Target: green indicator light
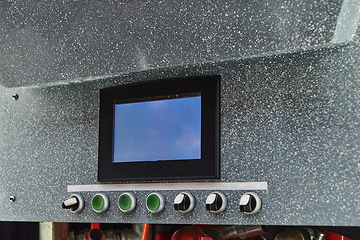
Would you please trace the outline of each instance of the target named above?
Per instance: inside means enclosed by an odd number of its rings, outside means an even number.
[[[122,195],[119,199],[119,203],[118,203],[120,208],[123,210],[128,210],[131,206],[132,201],[131,200],[130,196],[126,194]]]
[[[156,211],[159,208],[160,204],[160,200],[158,196],[154,194],[152,194],[147,198],[147,202],[146,202],[148,209],[152,211]]]
[[[98,195],[97,195],[93,197],[92,202],[92,206],[96,211],[100,211],[104,206],[104,200],[102,196]]]

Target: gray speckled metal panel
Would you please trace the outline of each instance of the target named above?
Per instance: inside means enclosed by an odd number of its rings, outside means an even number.
[[[0,99],[0,175],[0,220],[33,221],[100,222],[129,222],[227,224],[316,225],[360,226],[360,165],[359,161],[360,143],[359,95],[360,87],[360,44],[356,41],[351,43],[227,60],[185,65],[99,78],[92,78],[15,88],[2,88]],[[237,182],[266,181],[269,185],[267,191],[257,191],[263,202],[263,207],[257,215],[249,216],[239,213],[238,202],[243,191],[223,191],[229,197],[229,206],[226,211],[218,215],[207,212],[203,204],[209,191],[192,191],[198,203],[193,212],[184,215],[173,211],[172,202],[178,191],[162,191],[166,198],[165,211],[159,214],[149,214],[145,209],[145,198],[149,191],[135,191],[139,204],[133,213],[123,214],[117,209],[116,200],[120,193],[108,192],[111,203],[108,211],[100,216],[90,209],[90,203],[93,192],[82,193],[86,206],[82,213],[74,214],[60,208],[61,202],[68,197],[67,186],[79,184],[96,184],[97,162],[99,88],[141,81],[148,81],[170,77],[181,77],[193,75],[221,75],[221,182]],[[17,196],[14,204],[9,201],[10,195]],[[16,92],[20,97],[15,102],[11,96]]]
[[[359,157],[360,147],[359,110],[360,79],[359,8],[359,1],[225,1],[190,2],[182,1],[92,1],[55,2],[41,1],[1,1],[0,9],[0,83],[0,119],[0,220],[21,221],[108,222],[136,222],[169,223],[304,225],[360,226],[360,168]],[[66,191],[68,185],[96,184],[97,164],[99,89],[120,84],[193,75],[221,75],[221,182],[238,182],[267,181],[268,191],[257,191],[263,202],[263,209],[255,216],[245,216],[239,212],[237,204],[243,191],[223,191],[229,197],[229,208],[223,213],[215,215],[205,211],[204,204],[208,191],[192,191],[197,203],[195,210],[185,215],[174,212],[171,204],[178,191],[163,191],[167,204],[164,212],[153,216],[145,211],[145,198],[149,191],[136,191],[139,207],[131,214],[121,214],[115,204],[119,192],[107,192],[111,202],[109,211],[99,216],[89,208],[92,192],[83,193],[86,205],[82,213],[74,214],[60,208],[61,202],[71,194]],[[14,102],[11,96],[16,92],[20,98]],[[16,195],[16,201],[12,204],[8,198]]]
[[[198,62],[246,56],[267,52],[321,45],[329,42],[333,39],[343,0],[327,1],[323,0],[281,1],[256,0],[236,1],[224,1],[150,0],[129,1],[125,0],[81,1],[71,1],[21,0],[19,1],[1,1],[0,6],[0,84],[7,87],[25,86],[33,84],[108,74],[113,74]],[[336,40],[341,42],[349,40],[343,32],[339,30]],[[345,13],[344,24],[348,23]],[[344,2],[356,2],[351,0]]]

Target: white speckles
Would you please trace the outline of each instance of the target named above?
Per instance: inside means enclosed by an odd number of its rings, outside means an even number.
[[[1,81],[4,86],[24,85],[52,81],[57,83],[3,90],[0,107],[0,148],[2,155],[0,172],[6,182],[0,185],[2,193],[17,190],[19,197],[16,204],[32,206],[29,210],[2,208],[3,216],[11,216],[18,220],[41,220],[45,215],[54,221],[189,223],[253,224],[359,225],[359,151],[359,68],[358,64],[359,46],[355,44],[290,51],[290,49],[327,43],[332,36],[340,6],[338,1],[323,2],[287,1],[248,1],[189,3],[166,0],[162,1],[107,1],[93,2],[85,1],[69,6],[40,2],[41,9],[26,4],[22,7],[14,3],[0,5],[0,40],[3,47],[0,51]],[[180,216],[171,209],[172,198],[177,192],[166,192],[168,205],[163,215],[151,216],[142,211],[147,192],[138,191],[139,206],[133,215],[122,215],[109,212],[100,217],[87,207],[82,215],[74,216],[58,208],[58,202],[65,198],[67,184],[97,184],[98,92],[100,88],[141,81],[180,76],[208,75],[221,74],[221,181],[269,181],[269,191],[259,193],[265,206],[260,215],[248,218],[238,213],[238,200],[242,192],[228,190],[229,208],[223,215],[211,215],[202,207],[197,207],[190,215]],[[125,71],[133,72],[106,79],[90,77],[97,74],[116,73]],[[194,191],[198,203],[204,203],[207,191]],[[19,100],[8,99],[15,89],[19,96]],[[118,193],[113,192],[109,194],[111,201],[116,201]],[[84,193],[84,197],[88,202],[92,194]],[[72,77],[87,77],[72,81]],[[341,205],[341,211],[331,211]],[[44,207],[43,197],[49,200]],[[44,211],[34,213],[34,209]]]
[[[9,70],[2,73],[1,83],[6,86],[17,86],[56,81],[80,77],[118,73],[158,67],[162,67],[202,61],[240,57],[254,54],[316,45],[327,42],[333,31],[341,5],[336,1],[325,4],[317,3],[282,1],[272,3],[255,1],[245,2],[227,2],[209,1],[202,3],[167,0],[165,1],[154,1],[136,2],[102,1],[94,3],[89,1],[67,3],[39,1],[36,5],[16,2],[1,5],[0,40],[6,51],[1,53],[0,68]],[[35,30],[43,39],[45,47],[40,55],[49,60],[45,63],[38,59],[36,45],[8,40],[6,36],[12,35],[22,29]],[[15,62],[26,62],[21,66],[7,62],[13,58]],[[15,55],[20,50],[26,52],[21,59]],[[37,62],[36,66],[27,62]],[[55,64],[49,67],[50,62]]]

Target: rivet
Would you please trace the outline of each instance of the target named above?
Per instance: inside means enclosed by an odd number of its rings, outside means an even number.
[[[16,199],[15,196],[10,196],[10,200],[9,198],[10,202],[15,202]]]
[[[16,100],[19,98],[19,95],[17,94],[13,94],[12,97],[15,101]]]

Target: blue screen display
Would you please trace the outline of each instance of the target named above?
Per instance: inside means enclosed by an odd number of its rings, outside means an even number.
[[[114,163],[124,162],[145,161],[176,160],[197,159],[201,159],[201,96],[193,96],[189,97],[176,98],[160,100],[140,101],[128,103],[120,103],[114,105],[114,128],[113,159]]]

